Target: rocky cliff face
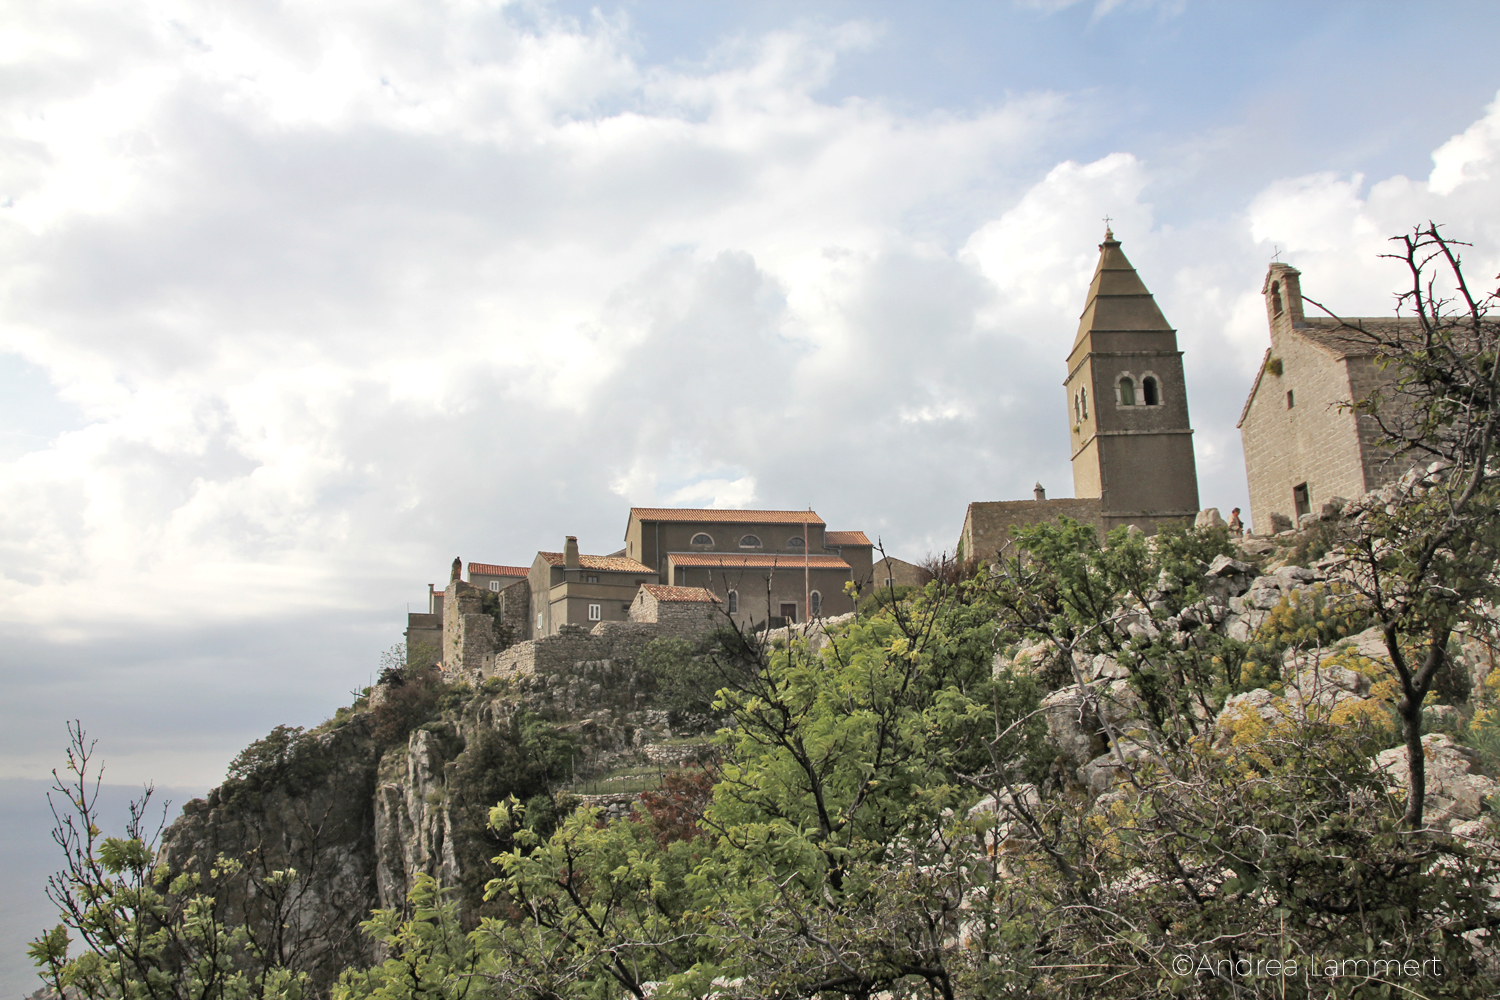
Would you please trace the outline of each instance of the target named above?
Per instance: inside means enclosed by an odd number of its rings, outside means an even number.
[[[509,847],[486,828],[488,810],[512,794],[544,819],[550,803],[566,799],[605,806],[612,814],[625,815],[635,794],[610,792],[608,776],[623,772],[653,775],[692,761],[703,745],[681,740],[683,724],[653,706],[653,680],[630,657],[554,663],[548,672],[487,681],[476,690],[437,673],[378,685],[368,696],[311,733],[288,730],[252,745],[240,775],[188,806],[165,835],[163,859],[173,870],[209,874],[221,857],[243,861],[246,867],[225,899],[229,919],[263,928],[284,924],[283,949],[325,984],[342,968],[377,958],[358,925],[376,908],[401,908],[420,874],[460,888],[470,912],[481,912],[483,884],[497,874],[489,859]],[[395,723],[425,696],[434,707],[416,718],[410,733]]]
[[[221,900],[231,920],[261,928],[280,953],[298,955],[301,966],[325,981],[346,965],[371,959],[370,944],[358,927],[376,901],[375,820],[376,755],[368,717],[356,717],[340,728],[300,740],[295,753],[250,780],[232,781],[185,805],[182,816],[164,833],[162,860],[173,870],[209,875],[224,857],[244,864],[243,876],[223,882],[230,888]],[[290,869],[297,873],[290,879],[273,877]]]

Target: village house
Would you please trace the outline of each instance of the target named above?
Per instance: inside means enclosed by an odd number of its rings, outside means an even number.
[[[1353,412],[1347,404],[1363,399],[1389,381],[1376,362],[1369,342],[1359,337],[1356,329],[1392,328],[1417,322],[1408,319],[1306,317],[1300,285],[1300,272],[1286,263],[1271,264],[1262,287],[1271,341],[1245,402],[1239,422],[1250,496],[1252,525],[1260,534],[1288,530],[1335,498],[1354,499],[1399,477],[1410,464],[1393,462],[1378,446],[1380,431],[1373,417]]]
[[[815,511],[632,508],[625,532],[626,555],[654,568],[668,585],[703,587],[720,598],[727,617],[740,627],[773,626],[854,611],[858,599],[847,592],[849,583],[859,592],[867,591],[872,579],[871,542],[862,531],[830,531]]]
[[[637,560],[620,555],[605,556],[580,554],[576,536],[566,536],[563,552],[539,551],[528,574],[530,593],[530,613],[526,638],[537,638],[557,634],[564,624],[587,626],[603,621],[628,621],[630,609],[641,585],[658,583],[657,571]]]

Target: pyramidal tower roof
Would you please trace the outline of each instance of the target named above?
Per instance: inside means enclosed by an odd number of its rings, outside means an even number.
[[[1121,249],[1111,230],[1107,227],[1104,242],[1099,245],[1100,257],[1091,282],[1074,345],[1075,349],[1093,332],[1174,332],[1155,303],[1154,299]]]

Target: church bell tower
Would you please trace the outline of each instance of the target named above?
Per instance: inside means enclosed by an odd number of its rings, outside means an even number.
[[[1104,531],[1130,523],[1152,532],[1158,523],[1194,518],[1200,506],[1182,358],[1175,334],[1108,227],[1066,368],[1075,497],[1100,497]]]

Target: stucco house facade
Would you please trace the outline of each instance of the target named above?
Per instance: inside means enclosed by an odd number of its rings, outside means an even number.
[[[529,574],[531,604],[529,638],[557,635],[561,625],[571,624],[589,627],[602,621],[629,621],[631,607],[641,586],[658,582],[658,573],[637,560],[617,555],[604,556],[580,554],[576,536],[566,536],[563,552],[538,551]]]
[[[657,570],[666,585],[705,588],[721,599],[723,610],[736,625],[750,627],[842,614],[854,610],[857,600],[846,592],[846,583],[867,590],[872,577],[871,542],[862,531],[830,531],[815,511],[631,508],[625,534],[625,554]]]

